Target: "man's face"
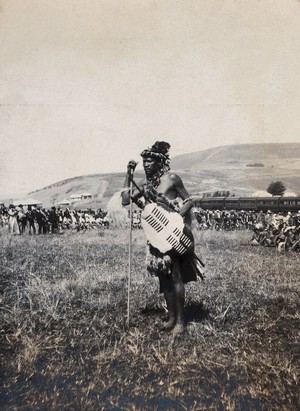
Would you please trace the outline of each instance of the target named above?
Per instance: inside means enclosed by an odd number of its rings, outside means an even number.
[[[143,166],[147,177],[150,177],[154,175],[159,169],[159,164],[157,159],[150,157],[147,157],[143,158]]]

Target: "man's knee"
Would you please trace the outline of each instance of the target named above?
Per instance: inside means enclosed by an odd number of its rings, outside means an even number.
[[[175,261],[172,268],[172,275],[171,273],[172,280],[174,284],[174,285],[183,283],[182,282],[182,279],[181,274],[179,261]]]

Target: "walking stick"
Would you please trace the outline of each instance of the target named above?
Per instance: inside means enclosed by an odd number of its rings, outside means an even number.
[[[130,316],[130,299],[131,279],[132,259],[132,214],[133,204],[132,200],[133,188],[133,170],[131,167],[129,176],[130,184],[130,200],[129,217],[130,221],[129,240],[129,251],[128,272],[128,285],[127,306],[127,319],[126,323],[129,328]]]

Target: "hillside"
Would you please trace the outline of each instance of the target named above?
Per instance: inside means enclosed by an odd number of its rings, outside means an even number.
[[[294,167],[300,170],[300,143],[285,143],[277,144],[247,144],[222,146],[188,154],[181,155],[176,157],[172,160],[172,167],[177,170],[183,170],[187,168],[194,171],[205,169],[217,168],[245,168],[248,164],[259,163],[263,163],[265,167],[286,168]]]
[[[124,173],[114,173],[112,174],[96,174],[76,177],[58,182],[44,188],[30,192],[28,195],[32,196],[42,202],[44,207],[55,205],[74,194],[87,192],[92,195],[92,199],[79,201],[75,203],[76,207],[83,208],[89,207],[96,208],[105,208],[108,202],[115,192],[121,189],[124,183]],[[141,172],[139,177],[142,177]]]
[[[283,181],[287,188],[287,193],[300,194],[300,183],[299,179],[300,167],[300,143],[287,144],[255,144],[223,146],[197,152],[182,155],[174,157],[171,162],[172,170],[179,172],[190,194],[201,194],[205,192],[212,192],[218,190],[228,190],[238,195],[261,195],[266,194],[266,188],[271,181],[279,180]],[[76,207],[100,207],[105,208],[109,200],[114,193],[122,188],[124,180],[124,173],[115,173],[111,174],[96,174],[76,177],[58,182],[38,190],[32,191],[27,195],[42,201],[44,206],[48,207],[70,197],[73,194],[85,192],[92,194],[92,199],[78,202]],[[136,181],[142,176],[142,172],[136,172]]]

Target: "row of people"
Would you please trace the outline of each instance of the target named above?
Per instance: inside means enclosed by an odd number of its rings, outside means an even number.
[[[0,225],[3,226],[7,225],[10,234],[21,235],[27,232],[29,234],[38,234],[57,233],[64,229],[75,229],[78,231],[94,227],[108,227],[109,223],[107,217],[107,212],[100,209],[95,210],[89,209],[83,211],[57,208],[54,206],[49,209],[31,206],[25,207],[21,204],[17,206],[11,204],[7,207],[3,206],[0,211]]]
[[[265,212],[226,210],[221,211],[217,210],[205,210],[194,208],[193,212],[198,224],[198,229],[202,230],[211,229],[228,231],[242,229],[248,229],[253,231],[253,236],[251,240],[252,245],[274,246],[281,250],[300,250],[300,213],[293,213],[289,212],[285,213],[273,213],[269,210]],[[23,207],[21,204],[17,206],[11,204],[7,207],[3,206],[0,210],[0,225],[4,226],[7,225],[9,233],[22,235],[23,233],[36,234],[58,233],[65,229],[76,229],[77,231],[100,227],[108,228],[110,224],[109,217],[106,211],[99,209],[95,210],[89,209],[83,211],[57,208],[54,206],[49,209],[38,207]],[[141,212],[134,209],[132,223],[132,228],[141,228]]]
[[[194,208],[193,211],[195,216],[198,223],[197,227],[199,230],[203,230],[214,229],[220,231],[229,231],[241,229],[252,229],[253,225],[256,223],[259,218],[259,214],[253,211],[235,210],[206,210]]]

